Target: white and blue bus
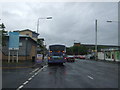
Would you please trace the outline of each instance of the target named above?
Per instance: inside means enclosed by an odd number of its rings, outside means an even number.
[[[48,64],[54,63],[58,63],[62,64],[66,62],[65,56],[66,50],[66,49],[65,45],[50,45],[49,48],[48,60]]]

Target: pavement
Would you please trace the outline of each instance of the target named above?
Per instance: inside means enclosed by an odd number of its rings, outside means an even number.
[[[9,62],[11,63],[6,62],[2,62],[2,69],[16,69],[19,68],[17,69],[22,68],[29,68],[42,67],[43,64],[41,63],[43,62],[39,63],[27,61],[23,61],[21,62],[16,63],[18,62]]]
[[[3,76],[3,88],[15,88],[15,90],[18,89],[16,90],[27,88],[35,88],[39,89],[44,88],[114,88],[118,88],[118,64],[116,63],[111,63],[98,61],[84,60],[80,60],[76,59],[75,62],[67,62],[63,64],[65,65],[45,65],[42,67],[30,68],[12,69],[4,69],[2,74]]]
[[[0,68],[5,69],[15,69],[19,68],[17,69],[22,68],[30,68],[41,67],[45,65],[45,62],[41,63],[43,62],[39,63],[30,61],[26,61],[18,62],[19,63],[15,62],[10,62],[9,64],[6,60],[5,62],[2,62],[2,67]],[[114,64],[120,63],[120,62],[116,62],[103,60],[96,60],[100,62],[111,63],[116,63]],[[92,59],[91,59],[91,61],[97,61]]]

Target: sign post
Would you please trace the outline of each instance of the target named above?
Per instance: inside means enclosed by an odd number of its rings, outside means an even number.
[[[37,58],[36,62],[38,63],[42,63],[43,54],[37,54]]]

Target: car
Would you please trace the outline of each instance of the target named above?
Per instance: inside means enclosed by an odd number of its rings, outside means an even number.
[[[75,55],[76,60],[77,59],[80,59],[81,55]]]
[[[85,55],[80,55],[80,59],[85,59]]]
[[[86,55],[86,59],[95,59],[95,55],[91,54],[87,54],[89,55]]]
[[[87,54],[89,55],[86,55],[86,59],[91,59],[92,55],[91,54]]]
[[[86,58],[85,55],[76,55],[75,58],[78,59],[85,59]]]
[[[67,55],[65,59],[66,59],[67,62],[74,62],[75,61],[75,57],[71,55]]]

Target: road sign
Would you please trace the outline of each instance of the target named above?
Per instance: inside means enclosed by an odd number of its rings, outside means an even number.
[[[36,62],[39,63],[41,63],[43,58],[43,54],[37,54],[37,58]]]
[[[9,32],[9,50],[18,50],[19,48],[19,33],[17,32]]]

